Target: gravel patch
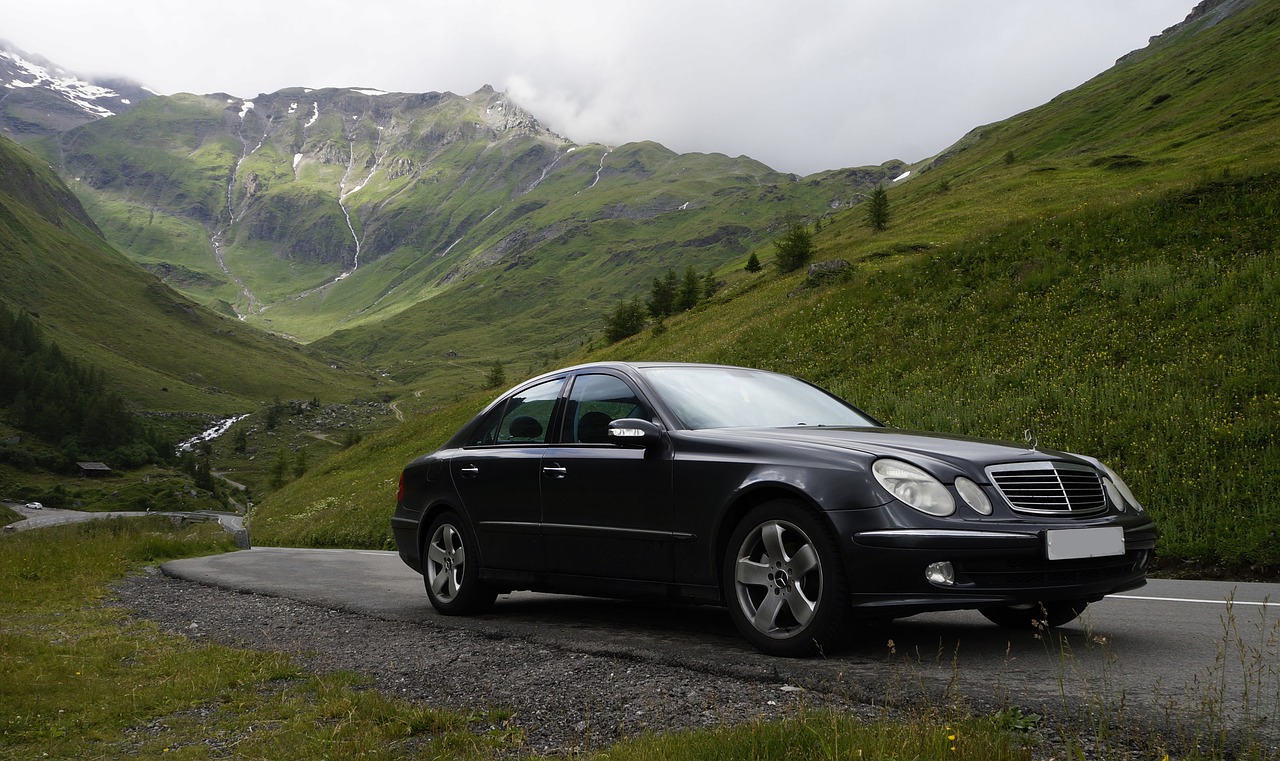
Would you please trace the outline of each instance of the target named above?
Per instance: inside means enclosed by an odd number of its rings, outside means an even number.
[[[525,733],[524,751],[561,755],[605,748],[619,739],[647,731],[671,731],[784,717],[807,707],[832,706],[868,718],[879,717],[881,709],[838,696],[771,681],[650,661],[636,656],[585,653],[511,637],[424,622],[391,621],[269,596],[240,593],[167,577],[150,568],[146,574],[130,577],[117,585],[118,605],[136,616],[155,621],[171,633],[256,650],[289,653],[306,669],[318,673],[341,671],[362,674],[380,691],[397,697],[455,711],[480,713],[496,707],[515,712],[510,722]]]

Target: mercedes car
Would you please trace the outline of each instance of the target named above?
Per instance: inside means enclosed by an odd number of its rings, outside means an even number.
[[[390,526],[402,561],[422,575],[431,605],[442,615],[472,614],[489,610],[499,593],[522,590],[723,605],[745,639],[763,652],[789,657],[830,650],[849,640],[854,623],[944,610],[975,609],[996,624],[1013,627],[1058,626],[1074,620],[1091,601],[1143,585],[1157,537],[1156,527],[1121,476],[1093,457],[1016,443],[890,428],[844,400],[801,379],[768,371],[706,364],[612,361],[566,368],[525,381],[494,400],[440,448],[405,466]]]

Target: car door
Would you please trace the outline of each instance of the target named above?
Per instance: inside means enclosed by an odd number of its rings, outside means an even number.
[[[558,378],[517,392],[487,415],[459,454],[451,459],[450,470],[455,487],[475,529],[484,567],[499,569],[535,572],[545,570],[543,541],[540,534],[542,473],[541,466],[564,379]]]
[[[652,419],[652,414],[634,390],[619,376],[593,373],[575,376],[568,397],[558,443],[545,449],[542,462],[543,534],[546,545],[548,570],[562,574],[645,581],[671,581],[674,554],[672,528],[671,459],[662,452],[623,447],[609,443],[606,434],[609,421],[630,416]]]

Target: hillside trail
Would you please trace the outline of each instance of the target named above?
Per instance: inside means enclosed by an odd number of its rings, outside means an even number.
[[[395,415],[398,422],[404,422],[406,418],[403,412],[398,407],[400,400],[395,400],[388,405]],[[423,395],[424,391],[422,388],[414,391],[413,395],[415,399],[420,399]]]

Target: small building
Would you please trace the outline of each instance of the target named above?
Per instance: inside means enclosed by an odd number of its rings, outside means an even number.
[[[106,464],[99,462],[77,462],[81,477],[103,477],[111,474],[111,470]]]

